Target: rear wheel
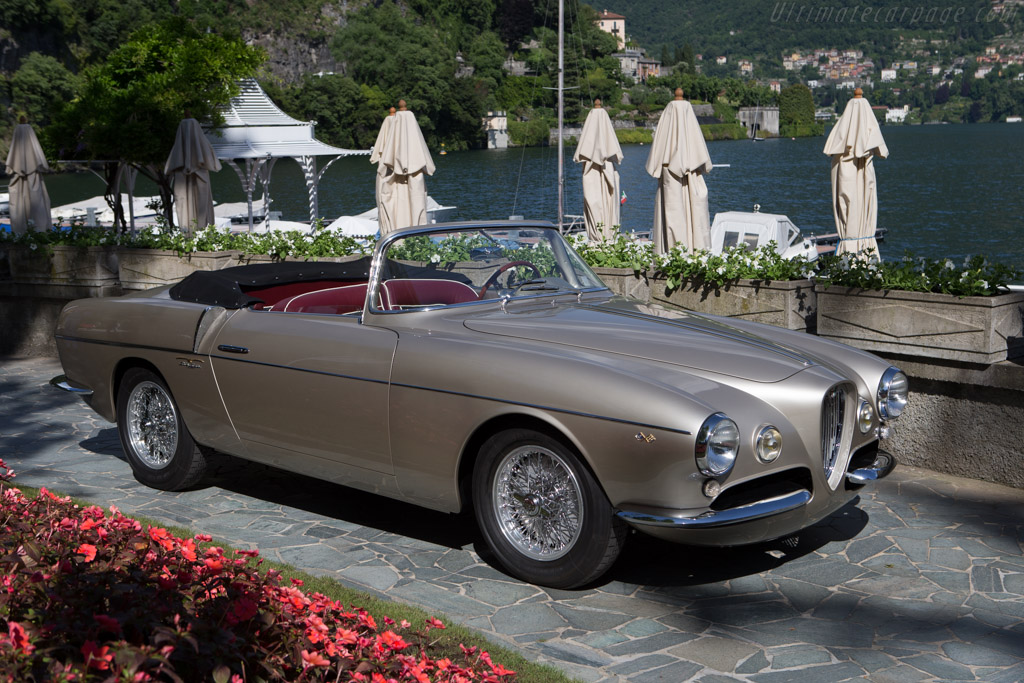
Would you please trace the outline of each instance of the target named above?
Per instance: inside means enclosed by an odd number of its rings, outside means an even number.
[[[614,514],[610,504],[594,478],[575,453],[556,439],[536,431],[516,429],[500,433],[485,442],[475,465],[473,481],[474,508],[478,523],[489,545],[504,566],[513,574],[529,582],[559,588],[572,588],[591,582],[607,571],[618,555],[626,536],[626,526]]]
[[[200,480],[205,472],[206,460],[186,428],[176,404],[164,381],[156,374],[146,368],[134,368],[125,373],[119,387],[117,405],[117,422],[120,439],[136,479],[146,485],[154,488],[173,491],[187,488]]]

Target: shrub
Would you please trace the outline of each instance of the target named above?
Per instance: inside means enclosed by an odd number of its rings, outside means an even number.
[[[666,254],[655,257],[652,243],[639,241],[635,236],[620,233],[615,240],[603,240],[599,242],[588,242],[585,234],[571,237],[572,247],[593,267],[632,268],[635,273],[648,272],[666,279],[669,291],[678,289],[686,283],[698,283],[716,288],[741,279],[768,281],[785,281],[805,279],[813,272],[813,265],[802,257],[791,259],[784,258],[770,245],[752,251],[743,246],[728,248],[720,255],[714,255],[705,250],[689,251],[684,247],[676,246]]]
[[[1024,270],[996,263],[991,263],[983,256],[969,256],[959,266],[950,259],[929,259],[906,254],[902,259],[879,262],[870,258],[859,258],[846,254],[839,256],[832,254],[818,259],[816,279],[827,287],[833,285],[872,290],[897,290],[942,293],[960,296],[991,296],[1005,292],[1009,283],[1024,278]]]
[[[183,540],[158,527],[145,527],[111,507],[108,513],[96,506],[80,507],[42,488],[33,500],[5,484],[14,476],[0,460],[0,676],[5,680],[106,681],[305,681],[499,681],[515,676],[480,649],[463,647],[462,662],[431,657],[431,631],[445,626],[433,617],[420,629],[388,619],[380,626],[366,610],[343,605],[320,594],[300,591],[300,580],[283,586],[276,570],[264,570],[257,551],[236,551],[230,556],[203,535]]]

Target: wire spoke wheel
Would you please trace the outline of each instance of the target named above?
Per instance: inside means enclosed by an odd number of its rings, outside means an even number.
[[[481,447],[473,471],[472,495],[476,518],[489,547],[503,567],[518,578],[532,583],[559,588],[572,588],[587,584],[602,575],[616,559],[626,538],[627,528],[618,518],[595,477],[579,453],[556,435],[523,428],[513,428],[494,434]]]
[[[569,466],[555,453],[543,447],[523,446],[508,453],[499,465],[497,475],[494,479],[493,501],[495,514],[504,537],[525,556],[542,561],[555,560],[565,555],[574,545],[580,536],[583,520],[583,507],[580,486]]]
[[[175,491],[187,488],[200,481],[206,469],[206,458],[190,434],[167,383],[157,373],[145,368],[135,367],[127,370],[121,379],[117,396],[117,421],[120,440],[134,475],[141,483],[158,489]]]
[[[136,454],[145,465],[153,469],[162,469],[170,463],[178,445],[177,413],[169,395],[158,385],[150,380],[139,384],[133,389],[128,399],[127,414],[128,437]]]

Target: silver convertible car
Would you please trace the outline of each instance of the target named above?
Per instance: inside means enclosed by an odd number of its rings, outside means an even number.
[[[115,422],[136,479],[152,487],[176,491],[199,483],[211,449],[446,512],[472,508],[485,539],[506,570],[525,581],[555,587],[575,587],[598,579],[618,557],[630,526],[668,541],[707,546],[750,544],[786,536],[815,523],[850,501],[865,484],[887,475],[896,463],[878,444],[907,402],[907,379],[897,368],[870,354],[812,336],[748,322],[669,310],[613,295],[550,224],[529,222],[443,224],[400,231],[380,239],[372,256],[340,263],[294,262],[241,266],[190,275],[175,285],[117,298],[79,300],[66,305],[55,331],[67,389],[79,393],[102,417]]]

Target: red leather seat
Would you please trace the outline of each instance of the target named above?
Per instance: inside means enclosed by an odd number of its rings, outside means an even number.
[[[408,307],[439,305],[448,305],[478,300],[478,295],[475,289],[461,282],[441,279],[397,279],[384,282],[381,286],[382,299],[386,310],[396,310]]]
[[[330,314],[340,315],[363,311],[367,290],[367,283],[324,289],[300,294],[280,301],[273,307],[272,311]]]

